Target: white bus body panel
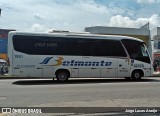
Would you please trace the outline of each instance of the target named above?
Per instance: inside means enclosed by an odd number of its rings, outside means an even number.
[[[152,76],[153,74],[153,68],[151,64],[146,63],[139,61],[135,60],[131,60],[131,69],[130,73],[131,75],[133,71],[136,70],[142,70],[144,74],[144,77]]]
[[[55,72],[59,69],[66,69],[70,70],[71,76],[72,77],[117,77],[117,69],[118,71],[117,62],[117,58],[98,57],[88,57],[88,58],[80,56],[43,56],[39,57],[38,55],[32,56],[24,54],[17,52],[13,53],[15,54],[13,60],[14,63],[13,68],[14,75],[26,76],[41,77],[53,77],[55,76]],[[48,58],[50,58],[47,62],[43,62]],[[24,62],[27,60],[29,60],[29,62]]]
[[[131,60],[127,58],[117,58],[97,57],[92,57],[88,58],[77,56],[72,57],[68,56],[50,56],[48,57],[53,57],[45,64],[40,64],[49,56],[38,57],[40,56],[30,56],[16,52],[14,57],[13,59],[14,64],[15,64],[13,69],[14,75],[24,76],[41,77],[55,77],[55,72],[59,69],[66,69],[70,71],[71,75],[71,77],[130,77],[132,72],[137,69],[141,69],[144,73],[144,76],[150,76],[152,73],[151,66],[150,64],[135,60]],[[59,59],[61,58],[64,60],[61,60],[61,64],[56,64],[58,63],[57,60]],[[87,64],[85,65],[87,66],[82,66],[81,62],[84,62],[84,65]],[[21,57],[19,58],[15,57],[16,55],[19,56]],[[111,65],[109,64],[106,65],[106,63],[110,63],[111,61]],[[28,60],[31,62],[26,62],[24,61]],[[80,62],[78,63],[80,64],[76,63],[76,62]],[[95,66],[96,64],[97,62],[97,66]]]
[[[129,58],[118,58],[118,64],[117,65],[118,69],[117,73],[118,77],[129,77],[130,75],[130,67]]]

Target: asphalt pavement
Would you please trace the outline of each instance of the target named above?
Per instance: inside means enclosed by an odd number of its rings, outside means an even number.
[[[0,79],[0,106],[3,107],[160,107],[160,77],[146,77],[139,81],[126,80],[124,79],[109,78],[97,79],[99,78],[91,79],[71,79],[67,82],[63,83],[59,83],[50,79]]]

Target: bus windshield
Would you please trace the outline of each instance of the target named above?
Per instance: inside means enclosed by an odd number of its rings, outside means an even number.
[[[140,51],[142,56],[145,57],[149,57],[149,55],[146,47],[144,43],[143,42],[140,46]]]
[[[150,63],[151,62],[150,59],[147,49],[144,43],[142,42],[137,41],[133,40],[131,40],[123,39],[122,42],[124,45],[131,59],[137,60],[140,61],[147,63]]]

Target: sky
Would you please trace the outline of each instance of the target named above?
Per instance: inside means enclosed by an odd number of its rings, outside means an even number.
[[[124,27],[135,28],[139,28],[149,22],[150,24],[150,29],[160,26],[160,0],[0,0],[0,8],[2,9],[0,19],[0,28],[7,29],[14,29],[20,31],[44,32],[55,29],[58,30],[66,30],[76,32],[83,32],[85,27],[98,26]]]

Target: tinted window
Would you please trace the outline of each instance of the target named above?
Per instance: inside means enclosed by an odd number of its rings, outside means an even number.
[[[150,63],[150,60],[149,55],[145,46],[143,42],[136,41],[134,40],[129,40],[125,39],[123,40],[122,41],[122,42],[127,50],[129,55],[131,59],[133,59],[141,61],[148,63]]]
[[[14,49],[17,51],[28,54],[43,55],[66,55],[85,56],[120,56],[125,57],[126,55],[122,45],[121,45],[120,41],[107,40],[91,39],[76,38],[52,37],[34,36],[28,36],[16,35],[13,37],[13,41]]]
[[[13,37],[13,41],[14,49],[17,51],[28,54],[39,55],[60,55],[62,54],[67,55],[69,50],[70,50],[70,43],[67,38],[58,38],[54,37],[54,38],[49,37],[37,36],[25,36],[17,35]]]
[[[88,41],[86,44],[88,43],[89,47],[90,45],[90,50],[91,56],[117,56],[126,57],[126,54],[124,50],[122,45],[121,45],[120,41],[108,40],[93,40],[93,42],[89,43]]]

